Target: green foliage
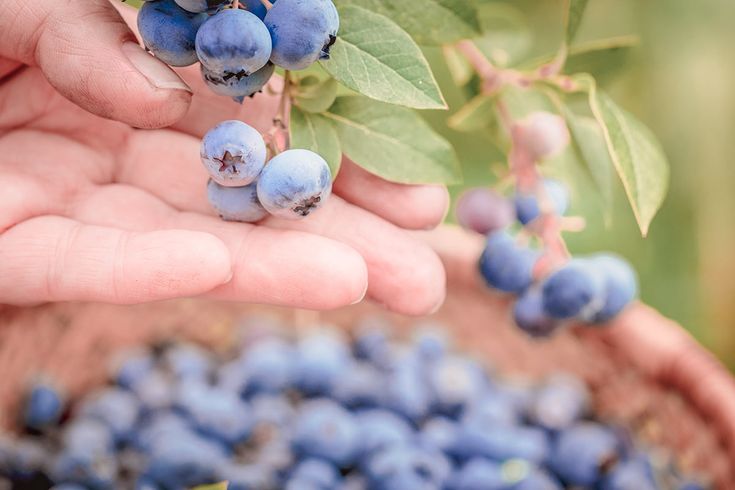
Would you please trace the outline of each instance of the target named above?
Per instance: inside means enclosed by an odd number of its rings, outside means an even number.
[[[447,122],[452,129],[465,132],[488,128],[496,124],[496,120],[494,112],[495,101],[493,96],[481,94],[471,100],[448,119]]]
[[[565,28],[565,43],[570,46],[574,39],[581,23],[583,15],[588,3],[588,0],[566,0],[568,1]]]
[[[322,115],[304,111],[295,105],[291,108],[289,129],[292,147],[308,149],[321,155],[328,162],[333,178],[337,176],[340,168],[342,153],[340,142],[334,127],[330,121]]]
[[[303,79],[298,85],[297,89],[293,95],[293,103],[301,109],[308,112],[315,113],[324,112],[330,107],[337,97],[338,83],[334,78],[329,78],[322,80],[314,76],[310,76]]]

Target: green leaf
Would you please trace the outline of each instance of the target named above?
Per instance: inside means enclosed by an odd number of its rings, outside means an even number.
[[[494,2],[479,6],[479,16],[483,33],[482,37],[475,39],[474,42],[477,46],[496,66],[503,67],[513,65],[526,56],[533,45],[533,35],[523,11],[511,5]]]
[[[588,81],[589,87],[589,97],[591,110],[602,129],[613,164],[622,182],[635,217],[643,236],[647,235],[650,223],[663,202],[667,191],[669,178],[669,166],[661,145],[649,129],[629,113],[618,106],[607,94],[597,91],[595,86]]]
[[[471,2],[454,0],[413,0],[407,1],[385,0],[339,0],[335,3],[339,6],[346,5],[356,5],[385,16],[391,19],[413,37],[418,43],[426,45],[440,45],[452,43],[460,40],[474,37],[480,34],[480,27],[475,6]]]
[[[193,488],[192,490],[227,490],[229,485],[227,481],[223,481],[218,483],[205,485],[201,485]]]
[[[575,37],[581,23],[583,15],[588,3],[588,0],[568,0],[568,5],[565,26],[565,40],[567,45],[571,45],[571,44]]]
[[[447,184],[461,182],[461,172],[457,158],[451,145],[439,135],[420,117],[413,111],[393,105],[376,102],[361,96],[339,97],[324,116],[333,122],[339,136],[343,152],[356,163],[370,172],[394,182],[416,184],[442,183]]]
[[[311,150],[322,156],[327,162],[331,170],[333,179],[337,176],[341,164],[342,152],[337,134],[333,125],[328,119],[321,115],[303,111],[299,107],[293,106],[290,115],[289,128],[292,148],[299,148]]]
[[[330,77],[322,81],[315,77],[310,77],[302,80],[296,89],[294,96],[294,103],[300,108],[308,112],[319,113],[326,111],[332,104],[337,96],[338,83],[335,79]]]
[[[639,38],[635,36],[624,36],[590,42],[575,46],[570,49],[566,62],[565,69],[566,73],[588,73],[594,76],[598,83],[604,83],[609,80],[622,69],[628,66],[627,62],[633,50],[639,43]]]
[[[479,95],[471,100],[448,119],[447,123],[452,129],[463,132],[468,132],[486,128],[495,124],[496,122],[494,107],[495,102],[494,97],[486,95]]]
[[[341,27],[339,36],[331,51],[331,60],[320,63],[330,74],[345,86],[371,98],[385,102],[420,109],[443,109],[447,106],[427,61],[419,48],[406,32],[388,18],[360,7],[347,6],[340,10]]]
[[[445,46],[442,50],[447,67],[454,83],[459,87],[466,85],[473,78],[474,71],[467,59],[455,48],[451,46]]]

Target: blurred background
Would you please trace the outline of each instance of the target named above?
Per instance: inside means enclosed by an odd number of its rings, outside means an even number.
[[[643,300],[680,323],[731,367],[735,368],[735,166],[735,60],[733,55],[735,4],[732,0],[590,0],[576,43],[624,35],[639,36],[639,45],[608,62],[602,83],[617,102],[647,124],[659,138],[672,165],[669,195],[645,239],[639,233],[621,186],[617,181],[612,212],[606,221],[598,194],[577,183],[572,214],[586,216],[589,225],[584,232],[566,235],[572,251],[582,253],[605,249],[621,253],[632,261],[641,275]],[[496,59],[507,59],[508,67],[555,51],[561,42],[563,25],[563,0],[516,0],[501,2],[487,2],[486,21],[494,24],[493,34],[480,45]],[[464,168],[465,184],[451,189],[456,194],[466,187],[491,184],[498,179],[490,168],[501,163],[503,157],[493,146],[487,132],[461,133],[446,128],[446,113],[433,112],[425,117],[455,145]],[[453,111],[467,101],[467,94],[455,87],[439,49],[426,50]]]

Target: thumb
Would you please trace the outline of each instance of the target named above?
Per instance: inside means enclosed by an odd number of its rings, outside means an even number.
[[[0,56],[39,67],[53,87],[61,94],[89,112],[140,127],[148,128],[168,126],[182,118],[187,112],[191,99],[191,90],[170,68],[144,51],[138,44],[134,35],[115,8],[106,0],[74,0],[63,2],[56,0],[0,0],[0,7],[5,12],[0,18]]]

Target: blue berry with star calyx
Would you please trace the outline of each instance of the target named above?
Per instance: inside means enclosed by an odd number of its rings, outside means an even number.
[[[330,48],[335,42],[339,25],[339,16],[336,8],[331,0],[279,0],[268,12],[264,18],[264,22],[271,34],[273,45],[271,59],[276,65],[289,70],[303,70],[318,60],[328,59]]]
[[[324,205],[331,194],[332,186],[332,179],[331,172],[327,163],[321,156],[311,151],[302,149],[292,149],[279,154],[270,160],[262,172],[257,185],[258,196],[264,208],[273,215],[282,218],[294,220],[305,218]]]
[[[262,206],[257,196],[257,189],[255,183],[240,187],[226,187],[221,185],[210,179],[207,186],[208,200],[218,215],[226,221],[231,221],[252,223],[260,221],[269,214]]]
[[[226,80],[233,78],[239,79],[249,76],[265,66],[271,55],[271,38],[262,21],[255,15],[245,10],[235,9],[225,9],[212,16],[201,27],[196,36],[196,53],[201,63],[211,72],[219,74]]]
[[[216,94],[236,98],[240,103],[246,97],[252,96],[261,91],[268,82],[274,73],[275,67],[272,63],[268,62],[265,66],[247,76],[239,77],[228,76],[224,73],[214,71],[209,69],[205,66],[201,64],[201,71],[203,79],[209,88]]]
[[[189,12],[181,8],[172,0],[147,1],[140,9],[137,20],[138,28],[146,48],[168,65],[180,67],[191,65],[197,62],[197,55],[195,49],[195,40],[199,29],[208,18],[206,14]]]
[[[217,125],[203,137],[200,154],[203,163],[213,180],[220,185],[227,187],[241,187],[252,183],[257,179],[264,167],[266,156],[266,147],[262,137],[258,131],[243,122],[235,120],[228,120]]]

